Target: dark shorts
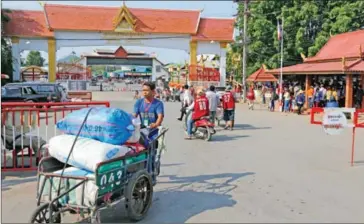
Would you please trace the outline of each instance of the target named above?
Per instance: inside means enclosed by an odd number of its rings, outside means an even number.
[[[232,121],[234,120],[234,116],[235,110],[224,110],[224,120],[227,121]]]

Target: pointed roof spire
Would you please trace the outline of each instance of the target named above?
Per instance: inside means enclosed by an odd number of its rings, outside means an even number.
[[[120,9],[118,13],[114,18],[113,21],[114,29],[117,29],[119,26],[121,22],[125,20],[126,22],[133,31],[135,29],[136,21],[130,12],[126,5],[125,1],[123,1],[123,5]]]

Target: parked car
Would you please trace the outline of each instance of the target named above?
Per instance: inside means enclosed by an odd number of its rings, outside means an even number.
[[[42,94],[38,94],[32,87],[28,86],[6,86],[1,88],[1,101],[4,102],[48,102],[48,98],[46,95]]]
[[[39,94],[45,95],[48,99],[49,102],[61,102],[62,96],[62,92],[64,88],[62,85],[53,83],[41,82],[24,82],[20,83],[9,83],[5,85],[5,87],[18,86],[24,86],[31,87]]]

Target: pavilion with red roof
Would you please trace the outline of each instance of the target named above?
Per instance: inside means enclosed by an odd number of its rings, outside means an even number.
[[[62,47],[99,46],[142,46],[184,50],[190,54],[190,65],[197,65],[197,54],[218,54],[220,58],[220,83],[225,84],[226,64],[226,48],[227,44],[234,41],[234,18],[201,18],[201,10],[180,10],[158,9],[129,8],[124,4],[120,7],[82,6],[51,4],[42,4],[42,11],[18,10],[12,10],[7,14],[11,20],[3,26],[3,35],[11,38],[14,70],[13,75],[14,80],[20,80],[20,53],[25,50],[35,50],[48,52],[49,70],[49,81],[54,82],[56,78],[56,51]]]
[[[278,80],[275,76],[271,74],[266,72],[267,69],[265,65],[263,64],[260,68],[248,77],[246,81],[251,82],[277,82]]]
[[[330,38],[328,41],[315,56],[307,58],[303,55],[302,56],[304,62],[300,64],[284,67],[282,71],[283,75],[306,75],[306,81],[305,85],[306,87],[306,92],[312,83],[312,77],[316,75],[345,75],[346,90],[345,93],[345,107],[353,107],[353,77],[355,76],[362,84],[364,87],[364,30],[356,30],[358,31],[349,32],[336,35]],[[275,75],[280,75],[280,68],[276,69],[265,71],[268,73]]]

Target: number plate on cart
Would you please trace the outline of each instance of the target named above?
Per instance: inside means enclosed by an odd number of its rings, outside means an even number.
[[[123,185],[126,181],[126,168],[125,164],[130,165],[144,160],[148,157],[146,152],[135,157],[130,157],[126,159],[122,159],[107,163],[101,164],[97,169],[96,184],[99,188],[98,192],[98,196],[101,196],[107,193],[122,189]]]

